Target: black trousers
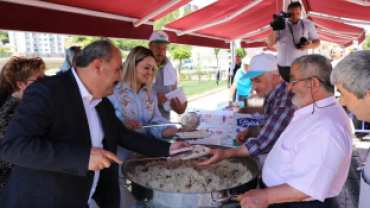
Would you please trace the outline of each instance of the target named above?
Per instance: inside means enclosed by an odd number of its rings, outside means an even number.
[[[289,82],[290,78],[290,73],[291,67],[289,66],[278,66],[279,72],[284,81]]]
[[[339,204],[336,197],[332,197],[334,198],[328,198],[323,202],[317,200],[313,201],[303,202],[293,202],[277,204],[270,205],[268,208],[338,208],[339,206]],[[267,188],[267,187],[262,180],[262,177],[259,182],[260,182],[260,187],[263,189]]]

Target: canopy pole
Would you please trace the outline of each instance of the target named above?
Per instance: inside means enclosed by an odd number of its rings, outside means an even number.
[[[236,56],[235,51],[235,41],[232,41],[230,45],[231,47],[231,64],[234,60],[235,62],[235,54]]]

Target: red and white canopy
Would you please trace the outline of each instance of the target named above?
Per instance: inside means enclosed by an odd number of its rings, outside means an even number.
[[[290,0],[279,0],[277,5],[276,0],[236,0],[231,3],[227,0],[220,0],[215,3],[204,8],[185,17],[166,25],[168,29],[176,31],[177,35],[190,34],[198,34],[221,38],[228,42],[241,38],[243,39],[242,47],[267,47],[267,38],[270,31],[269,24],[272,19],[272,14],[277,12],[276,7],[280,11],[285,10]],[[321,39],[335,43],[342,44],[347,47],[351,45],[355,39],[360,44],[365,38],[365,32],[363,28],[357,27],[349,24],[359,23],[362,24],[370,24],[370,6],[364,6],[352,2],[358,0],[302,0],[303,8],[309,20],[313,21],[317,28]]]
[[[91,36],[137,39],[147,40],[153,30],[153,21],[158,19],[191,1],[192,0],[103,0],[0,0],[0,29],[6,30],[43,32]],[[272,18],[272,14],[285,10],[290,0],[219,0],[212,4],[166,25],[165,29],[169,34],[171,43],[176,43],[230,49],[230,42],[239,39],[243,40],[242,47],[267,47],[267,37],[270,31],[269,24]],[[370,25],[370,5],[361,4],[361,0],[300,0],[303,4],[303,9],[309,20],[313,21],[317,28],[321,39],[332,42],[349,46],[355,41],[362,42],[365,38],[365,29],[350,25],[358,23]],[[273,50],[277,49],[267,48]]]

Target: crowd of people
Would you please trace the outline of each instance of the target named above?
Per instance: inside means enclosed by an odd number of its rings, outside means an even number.
[[[169,151],[191,146],[185,142],[168,143],[181,130],[174,126],[142,127],[149,124],[169,123],[169,113],[162,106],[168,102],[175,113],[184,114],[188,103],[182,103],[177,99],[167,99],[166,94],[177,89],[178,83],[176,72],[166,54],[169,38],[165,31],[154,31],[150,38],[148,47],[139,46],[131,50],[123,64],[120,50],[107,40],[95,41],[84,48],[75,47],[68,50],[62,74],[45,77],[45,62],[40,58],[13,57],[5,64],[0,73],[0,208],[14,208],[28,206],[42,208],[58,207],[87,208],[93,198],[100,207],[119,207],[120,197],[118,182],[118,165],[127,157],[136,152],[155,157],[168,157]],[[306,50],[315,48],[321,43],[311,22],[300,19],[301,5],[294,1],[287,8],[294,15],[286,21],[287,29],[280,31],[271,31],[269,38],[270,45],[278,42],[278,55],[261,54],[253,57],[249,64],[243,64],[239,54],[231,65],[228,80],[230,90],[229,99],[241,101],[253,94],[264,99],[262,108],[265,119],[264,125],[249,128],[237,134],[235,139],[242,146],[228,150],[212,149],[208,151],[211,157],[197,165],[207,165],[234,157],[258,157],[263,164],[262,175],[259,183],[262,188],[246,192],[239,204],[244,208],[303,208],[307,207],[330,208],[338,207],[337,197],[341,191],[347,178],[352,154],[352,134],[348,117],[342,106],[346,107],[360,119],[370,122],[370,86],[368,82],[370,75],[370,51],[361,51],[345,56],[340,48],[332,49],[332,61],[321,55],[308,55]],[[370,164],[364,167],[361,189],[370,191]],[[370,197],[360,194],[360,207],[365,207]],[[335,86],[340,93],[339,103],[334,97]],[[301,36],[308,41],[297,47]]]

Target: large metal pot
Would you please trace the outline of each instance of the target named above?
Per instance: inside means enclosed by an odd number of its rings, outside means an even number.
[[[240,163],[247,167],[252,172],[253,178],[251,181],[236,187],[228,189],[210,192],[192,193],[181,193],[158,190],[142,186],[134,182],[128,177],[128,173],[133,171],[137,165],[144,165],[151,161],[133,161],[122,164],[122,174],[126,177],[125,181],[127,186],[137,200],[148,207],[175,208],[187,208],[224,207],[222,208],[231,207],[239,207],[239,203],[235,201],[236,197],[229,197],[229,196],[242,194],[251,189],[255,189],[257,185],[257,178],[261,170],[261,166],[258,160],[250,157],[246,157],[244,158],[232,158],[228,161],[235,163]],[[227,147],[210,145],[209,148],[216,149],[230,149]],[[147,156],[138,154],[131,158],[144,158]]]

